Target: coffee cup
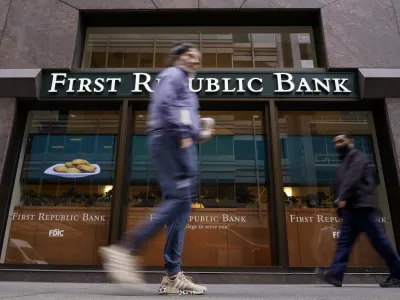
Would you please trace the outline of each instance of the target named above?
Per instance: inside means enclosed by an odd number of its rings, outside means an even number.
[[[211,138],[212,134],[212,129],[214,129],[215,125],[215,120],[212,118],[200,118],[200,124],[201,130],[199,134],[199,138],[203,140]]]
[[[200,121],[201,126],[202,130],[210,130],[214,129],[215,125],[215,120],[212,118],[201,118]]]

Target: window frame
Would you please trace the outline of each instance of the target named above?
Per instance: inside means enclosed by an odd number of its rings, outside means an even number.
[[[171,27],[90,27],[86,29],[81,68],[90,68],[89,63],[91,59],[92,52],[89,52],[89,35],[94,34],[109,35],[106,45],[105,60],[105,69],[108,69],[109,45],[110,35],[115,34],[191,34],[197,29],[199,33],[199,38],[198,47],[202,50],[202,34],[214,34],[217,32],[221,34],[260,33],[276,33],[279,38],[275,39],[277,43],[276,47],[278,64],[277,68],[270,68],[275,70],[285,68],[283,64],[283,52],[281,40],[281,34],[288,34],[291,41],[291,47],[293,63],[293,68],[286,69],[312,70],[319,69],[317,57],[316,40],[314,34],[314,28],[311,26],[289,26],[285,27],[281,26],[233,26],[229,27],[221,26],[217,26],[209,27],[205,26]],[[294,51],[293,46],[296,45],[289,34],[301,34],[306,33],[310,35],[310,42],[314,68],[301,68],[300,47]],[[255,67],[257,63],[253,41],[251,41],[252,66],[251,70],[268,69]],[[156,40],[153,40],[153,55],[152,68],[156,70]],[[248,68],[234,68],[233,57],[232,55],[232,68],[227,68],[233,70],[250,69]],[[203,70],[209,69],[214,70],[221,70],[225,68],[203,68]]]
[[[283,188],[281,167],[279,131],[279,123],[277,117],[278,110],[298,111],[321,110],[327,111],[348,110],[364,110],[372,111],[378,138],[379,148],[383,162],[383,170],[388,191],[389,203],[397,247],[400,245],[399,230],[399,224],[395,217],[395,212],[393,208],[397,207],[399,190],[398,181],[399,177],[395,171],[393,142],[383,101],[350,101],[335,99],[318,99],[313,101],[309,99],[259,99],[251,101],[242,98],[235,101],[229,101],[230,110],[242,110],[244,103],[247,109],[251,110],[264,109],[265,113],[265,128],[269,138],[265,145],[268,155],[271,177],[270,187],[272,191],[271,204],[270,224],[271,262],[273,266],[288,267],[287,245],[285,222],[285,211],[280,208],[280,201],[283,197],[280,192]],[[13,123],[7,152],[4,161],[3,174],[1,181],[3,192],[0,196],[0,210],[4,213],[0,216],[0,220],[3,224],[0,233],[0,246],[4,244],[5,227],[9,211],[9,206],[16,176],[23,136],[26,127],[27,117],[29,110],[58,110],[62,109],[79,110],[93,110],[93,101],[33,101],[33,99],[19,99]],[[121,137],[126,136],[131,137],[129,124],[133,123],[127,119],[122,120],[124,116],[127,118],[132,115],[133,109],[142,110],[146,108],[148,101],[132,101],[116,99],[118,100],[96,102],[96,108],[100,110],[121,109],[121,119],[119,131]],[[123,214],[123,194],[122,187],[119,196],[120,202],[113,205],[115,221],[110,224],[110,242],[121,236],[123,231],[121,224],[126,224]],[[206,99],[207,101],[200,99],[200,104],[203,110],[225,110],[228,101]],[[116,161],[120,162],[120,166],[129,165],[124,159],[130,157],[129,149],[124,148],[124,154],[120,153],[119,147]],[[350,269],[370,273],[372,269],[359,267]],[[126,138],[121,138],[117,143],[121,145],[131,144]],[[244,268],[240,270],[258,271],[266,269],[258,268]],[[123,176],[124,169],[117,168],[119,176]],[[21,269],[21,265],[16,266],[8,265],[10,269],[16,268]],[[83,266],[67,266],[71,269],[79,269]],[[207,270],[219,271],[218,268],[209,267]],[[48,268],[58,268],[53,265]],[[129,178],[128,174],[124,177]]]

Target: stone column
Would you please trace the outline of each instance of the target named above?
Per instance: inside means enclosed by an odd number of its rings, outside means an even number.
[[[16,109],[16,99],[12,98],[0,98],[0,178],[2,177],[3,171],[4,161],[7,151],[7,149],[10,137]]]
[[[385,99],[386,108],[389,125],[393,139],[393,144],[395,148],[396,159],[396,163],[398,167],[398,170],[400,170],[399,157],[400,159],[400,98],[397,99],[393,98],[387,98],[389,99]]]
[[[400,98],[397,99],[393,98],[387,98],[385,101],[385,108],[388,125],[388,131],[385,135],[387,139],[392,138],[391,144],[393,145],[394,149],[393,157],[390,157],[386,164],[386,166],[392,163],[396,168],[392,168],[391,174],[397,174],[398,178],[400,178],[400,116]],[[380,203],[381,209],[384,214],[392,216],[391,223],[393,230],[389,230],[389,224],[384,224],[388,234],[391,239],[396,239],[397,248],[398,252],[400,248],[400,234],[399,230],[400,226],[400,222],[397,220],[396,213],[400,207],[398,200],[400,193],[398,180],[397,180],[395,175],[385,177],[385,189],[387,192],[388,196],[391,195],[389,201],[391,204],[389,210],[389,203]],[[381,157],[383,161],[382,155]]]

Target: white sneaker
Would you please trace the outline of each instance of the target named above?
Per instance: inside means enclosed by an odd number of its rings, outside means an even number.
[[[107,273],[108,276],[111,281],[119,283],[140,284],[145,283],[143,279],[141,274],[136,271],[139,271],[138,261],[137,257],[133,256],[128,250],[120,246],[114,245],[106,247],[99,247],[98,251],[102,261],[103,267]]]
[[[194,284],[192,278],[183,274],[183,272],[179,272],[177,276],[174,280],[170,280],[168,276],[169,275],[165,275],[162,280],[161,284],[158,290],[159,294],[166,295],[201,295],[208,291],[206,287]]]

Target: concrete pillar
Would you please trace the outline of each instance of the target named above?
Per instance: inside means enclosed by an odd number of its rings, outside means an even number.
[[[388,116],[389,126],[390,126],[393,139],[394,146],[395,148],[397,161],[396,162],[400,170],[399,160],[400,154],[400,98],[387,98],[389,99],[385,99],[386,108]]]
[[[12,126],[14,119],[16,108],[16,99],[12,98],[0,98],[0,178],[2,177],[3,171],[4,161],[7,150],[8,145],[11,134]]]

